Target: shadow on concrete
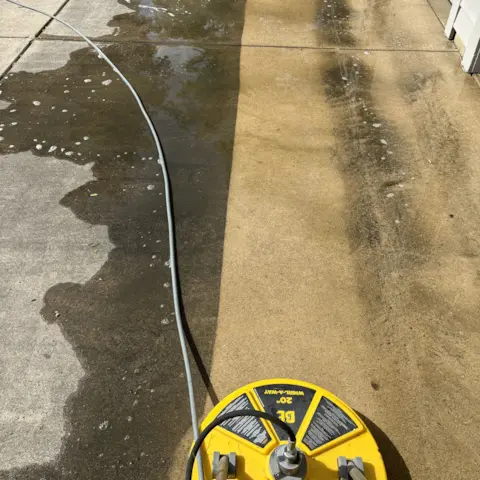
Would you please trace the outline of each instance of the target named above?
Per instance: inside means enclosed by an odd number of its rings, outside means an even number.
[[[400,453],[396,447],[383,430],[367,417],[357,411],[357,413],[364,422],[376,441],[384,461],[387,473],[387,478],[390,480],[411,480],[411,476],[409,470]]]

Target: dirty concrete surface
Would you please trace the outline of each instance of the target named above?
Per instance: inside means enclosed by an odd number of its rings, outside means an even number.
[[[440,22],[445,26],[446,22],[447,22],[451,7],[451,4],[449,0],[428,0],[428,2]]]
[[[465,478],[478,472],[480,368],[478,207],[480,176],[480,88],[460,70],[460,59],[426,0],[272,1],[70,1],[59,6],[59,15],[96,39],[137,87],[162,136],[173,180],[183,294],[198,367],[195,371],[198,411],[207,412],[213,401],[245,383],[269,377],[297,377],[329,388],[364,416],[378,441],[391,479],[430,478]],[[185,384],[172,310],[162,184],[151,140],[136,106],[109,68],[69,31],[44,21],[28,35],[40,34],[0,83],[1,290],[0,479],[181,478],[191,434]]]

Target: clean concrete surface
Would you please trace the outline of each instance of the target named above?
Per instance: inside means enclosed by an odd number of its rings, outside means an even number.
[[[0,75],[2,75],[11,65],[21,52],[25,45],[25,40],[20,38],[0,38]]]
[[[111,248],[106,227],[98,225],[90,228],[58,203],[62,197],[70,191],[93,179],[90,166],[77,166],[54,159],[45,160],[31,154],[12,154],[0,157],[2,200],[2,230],[0,235],[2,283],[1,293],[2,307],[0,314],[2,333],[0,337],[0,354],[2,394],[0,398],[0,452],[2,469],[53,461],[60,450],[64,431],[63,409],[68,396],[76,391],[79,381],[85,373],[70,344],[65,338],[58,325],[50,325],[43,321],[39,311],[44,293],[52,284],[70,281],[85,282],[103,265]]]
[[[133,7],[127,3],[122,4],[110,1],[104,2],[99,2],[95,0],[88,0],[84,1],[69,1],[59,14],[59,18],[67,21],[73,25],[86,35],[90,37],[95,37],[107,35],[116,36],[116,28],[108,26],[114,16],[133,12]],[[67,27],[57,22],[52,22],[44,32],[45,36],[51,35],[58,36],[71,36],[76,34]]]
[[[25,118],[7,121],[8,116],[17,114],[17,103],[26,99],[13,97],[2,106],[2,150],[7,149],[13,152],[0,157],[2,201],[2,229],[0,233],[0,262],[2,274],[1,298],[2,306],[0,313],[2,329],[0,354],[2,394],[0,398],[0,454],[2,469],[14,469],[30,464],[46,464],[52,462],[61,450],[65,429],[64,410],[68,397],[75,392],[85,372],[72,347],[57,324],[49,324],[42,319],[43,296],[52,284],[69,282],[85,282],[104,264],[112,247],[106,227],[99,225],[91,226],[79,220],[69,211],[60,205],[61,199],[69,192],[94,179],[91,169],[93,163],[82,166],[66,163],[54,158],[43,159],[31,152],[13,153],[18,146],[16,140],[23,137],[29,128]],[[68,61],[69,56],[78,46],[71,42],[56,46],[54,55],[47,58],[39,54],[37,42],[30,48],[13,67],[12,74],[19,71],[45,71],[58,69]],[[53,145],[42,144],[45,138],[36,139],[35,144],[46,150]],[[41,92],[37,92],[36,100],[44,98]],[[3,90],[1,98],[10,97]],[[66,315],[58,309],[58,316]]]
[[[172,305],[163,188],[153,144],[138,109],[117,77],[83,42],[41,40],[34,43],[1,83],[1,129],[0,152],[6,175],[0,176],[4,216],[0,254],[4,281],[0,285],[2,319],[0,337],[7,345],[1,386],[10,392],[2,398],[0,478],[59,478],[67,472],[80,479],[118,478],[124,471],[133,478],[168,478],[173,452],[191,438],[186,387]],[[208,375],[215,335],[227,197],[237,107],[239,49],[216,49],[121,42],[101,46],[136,86],[162,134],[175,194],[176,223],[184,304],[204,371]],[[194,375],[199,411],[204,409],[206,392],[200,375]]]
[[[49,20],[47,17],[19,7],[2,0],[0,7],[1,16],[0,21],[0,77],[8,69],[15,60],[21,51],[25,49],[29,44],[32,38],[42,30]],[[39,1],[25,0],[25,4],[34,6],[51,14],[55,14],[66,0],[43,0]]]
[[[4,0],[2,0],[1,9],[1,13],[0,36],[5,38],[20,37],[25,38],[32,37],[38,33],[45,25],[49,20],[49,18],[26,9],[23,9]],[[65,2],[65,0],[22,0],[22,3],[38,8],[50,14],[55,14]]]
[[[199,411],[206,412],[212,407],[203,383],[209,377],[219,398],[245,383],[268,377],[291,376],[327,387],[365,416],[381,448],[391,480],[442,478],[468,478],[477,475],[480,422],[477,405],[480,394],[479,263],[480,89],[460,68],[460,58],[427,0],[270,1],[225,2],[163,2],[173,17],[151,8],[155,3],[70,1],[59,15],[95,37],[112,42],[103,46],[137,86],[163,137],[174,180],[180,262],[187,314],[204,376],[194,369]],[[67,32],[50,25],[1,83],[0,186],[2,193],[0,260],[4,274],[0,284],[2,361],[0,417],[0,480],[181,478],[191,437],[184,379],[171,307],[161,186],[150,140],[138,112],[121,85],[99,59]]]
[[[35,42],[27,49],[13,66],[10,72],[19,74],[21,72],[38,73],[59,70],[67,64],[71,55],[84,45],[80,42],[61,42],[49,43]]]

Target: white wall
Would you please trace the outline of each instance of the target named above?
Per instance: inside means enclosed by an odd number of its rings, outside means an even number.
[[[450,14],[445,31],[446,35],[451,39],[457,34],[465,48],[462,64],[463,69],[470,73],[480,73],[480,0],[453,0]]]

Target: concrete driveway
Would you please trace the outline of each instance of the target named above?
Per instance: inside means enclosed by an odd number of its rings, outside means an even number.
[[[198,409],[205,414],[215,401],[245,383],[269,377],[292,377],[316,383],[334,392],[363,416],[377,437],[391,480],[474,477],[478,471],[480,368],[480,251],[478,226],[480,173],[480,90],[473,79],[461,72],[459,54],[443,36],[442,26],[426,0],[283,0],[226,1],[44,0],[34,3],[65,18],[98,42],[138,89],[162,136],[173,180],[183,294],[191,335]],[[135,104],[113,72],[69,30],[0,1],[0,65],[4,72],[0,85],[0,330],[0,479],[174,479],[182,476],[191,434],[185,383],[171,301],[163,190],[152,141]]]

